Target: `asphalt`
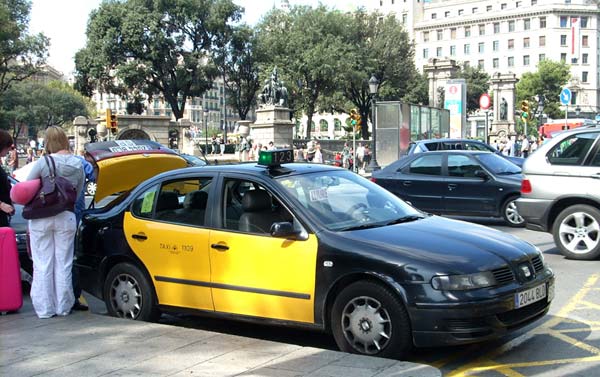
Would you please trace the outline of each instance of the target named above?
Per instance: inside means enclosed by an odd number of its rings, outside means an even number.
[[[439,370],[426,365],[320,349],[169,325],[119,319],[90,312],[75,312],[68,316],[41,320],[35,315],[29,297],[25,295],[23,308],[18,312],[0,316],[0,376],[14,377],[29,376],[121,376],[262,376],[285,377],[289,376],[400,377],[436,377],[442,375]]]

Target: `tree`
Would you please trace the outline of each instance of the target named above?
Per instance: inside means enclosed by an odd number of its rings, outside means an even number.
[[[477,67],[472,67],[464,67],[457,73],[457,77],[465,79],[467,90],[467,113],[474,113],[480,109],[479,100],[481,95],[488,92],[490,80],[490,76],[483,70]]]
[[[0,95],[6,91],[13,83],[21,81],[31,76],[40,70],[41,66],[45,64],[47,56],[48,39],[42,34],[34,35],[27,34],[31,3],[27,0],[0,0]]]
[[[121,2],[111,1],[102,3],[99,9],[92,12],[88,25],[86,46],[75,55],[77,89],[88,95],[95,89],[108,93],[123,95],[136,90],[150,97],[162,95],[171,108],[176,119],[182,119],[187,98],[199,96],[212,87],[214,79],[218,73],[215,67],[212,54],[217,42],[225,40],[231,29],[230,22],[237,21],[241,16],[241,9],[230,0],[174,0],[170,1],[156,0],[127,0]]]
[[[564,117],[564,112],[560,110],[560,100],[559,96],[562,89],[567,83],[570,76],[570,67],[564,62],[559,62],[548,60],[543,60],[538,64],[536,72],[528,72],[523,74],[516,87],[517,93],[517,106],[524,100],[529,100],[533,120],[539,117],[537,113],[539,95],[543,95],[545,99],[544,108],[544,112],[551,118],[560,118]]]

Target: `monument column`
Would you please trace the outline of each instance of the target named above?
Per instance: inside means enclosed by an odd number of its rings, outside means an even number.
[[[515,120],[516,84],[519,81],[514,73],[502,74],[497,72],[492,77],[491,81],[494,99],[493,118],[489,134],[490,140],[516,135]]]

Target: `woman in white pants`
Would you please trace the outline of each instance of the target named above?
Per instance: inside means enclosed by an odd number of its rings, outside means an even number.
[[[29,220],[30,241],[33,263],[33,281],[30,294],[35,311],[39,318],[50,318],[56,315],[65,316],[70,313],[75,300],[72,287],[72,270],[74,239],[77,226],[74,213],[70,211],[64,211],[56,215],[44,218]],[[61,176],[72,182],[77,188],[78,196],[84,188],[85,175],[81,161],[69,151],[68,139],[63,129],[54,125],[46,129],[45,142],[46,153],[50,154],[55,162],[57,176]],[[41,158],[35,162],[28,176],[29,180],[49,175],[50,171],[45,159]]]

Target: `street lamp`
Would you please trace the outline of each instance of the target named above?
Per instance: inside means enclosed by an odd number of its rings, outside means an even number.
[[[541,127],[543,119],[543,114],[545,102],[545,98],[543,94],[539,94],[538,97],[538,105],[537,112],[539,116],[539,124]]]
[[[208,128],[207,123],[208,125],[208,119],[209,111],[208,109],[204,109],[204,126],[205,144],[204,155],[207,155],[208,153]]]
[[[380,168],[377,162],[376,154],[377,150],[376,143],[376,111],[375,107],[376,103],[376,97],[378,89],[380,83],[378,79],[374,75],[373,74],[368,83],[369,85],[369,92],[371,101],[372,119],[372,130],[373,140],[372,157],[368,167],[368,170],[372,172],[380,169]]]
[[[579,117],[581,110],[581,108],[578,104],[575,109],[575,113],[577,117]]]

